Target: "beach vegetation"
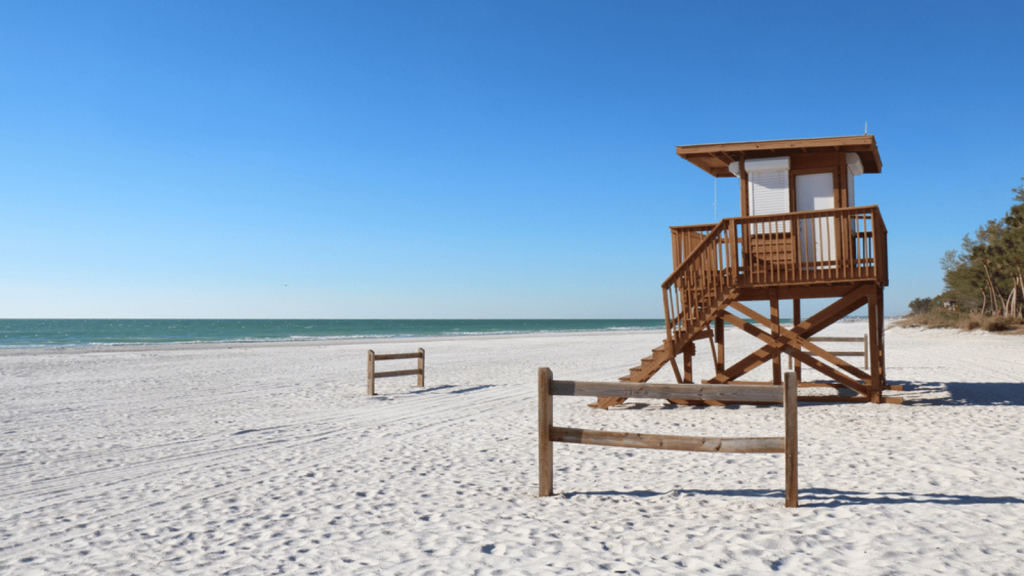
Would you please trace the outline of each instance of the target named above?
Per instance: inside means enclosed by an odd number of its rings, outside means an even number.
[[[944,292],[933,298],[918,298],[910,302],[911,316],[905,319],[908,325],[957,328],[971,330],[980,328],[994,332],[1018,329],[1024,324],[1024,184],[1012,189],[1014,203],[1002,218],[990,220],[976,230],[973,236],[965,234],[959,250],[947,251],[940,261],[944,274]]]
[[[901,327],[946,328],[963,330],[967,331],[980,330],[995,332],[1024,333],[1024,319],[1003,317],[976,311],[965,311],[939,307],[923,312],[906,316],[897,321],[895,325]]]

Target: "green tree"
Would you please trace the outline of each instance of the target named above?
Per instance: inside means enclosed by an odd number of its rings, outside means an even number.
[[[918,298],[913,300],[908,304],[913,314],[922,314],[931,310],[936,307],[934,298]]]
[[[1024,184],[1012,190],[1015,203],[1002,219],[991,220],[977,230],[972,238],[968,235],[964,237],[960,250],[947,252],[940,262],[944,272],[945,290],[940,298],[957,300],[960,309],[981,311],[989,314],[1007,316],[1021,316],[1024,311],[1024,233]]]

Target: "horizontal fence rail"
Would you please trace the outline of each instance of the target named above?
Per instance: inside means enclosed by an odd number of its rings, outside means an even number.
[[[853,350],[835,351],[829,351],[833,356],[863,356],[863,365],[865,369],[869,369],[869,340],[867,334],[860,337],[812,337],[807,339],[811,342],[831,342],[854,343],[862,343],[863,350],[851,351]],[[793,369],[794,363],[793,356],[789,356],[789,367]],[[807,352],[812,356],[817,356],[813,352]]]
[[[786,507],[798,506],[797,489],[797,382],[795,373],[787,372],[783,386],[742,386],[720,385],[611,383],[564,381],[555,381],[550,368],[540,368],[538,375],[539,479],[539,494],[542,498],[553,494],[553,442],[632,448],[735,453],[785,453]],[[750,438],[689,437],[566,428],[553,426],[553,396],[617,396],[641,398],[704,400],[712,399],[756,403],[771,402],[784,403],[785,437]]]
[[[371,396],[375,395],[375,378],[381,378],[417,375],[417,387],[424,388],[425,372],[425,351],[421,347],[417,352],[411,353],[379,354],[375,354],[373,350],[368,351],[367,395]],[[412,359],[414,358],[418,360],[416,369],[397,370],[389,371],[377,372],[375,364],[379,361],[397,360],[404,359]]]

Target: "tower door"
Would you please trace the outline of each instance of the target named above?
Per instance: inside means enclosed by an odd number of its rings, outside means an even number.
[[[828,262],[836,260],[836,245],[834,216],[833,217],[800,219],[800,235],[799,239],[801,262]],[[796,212],[830,209],[834,208],[833,172],[802,174],[795,176]]]

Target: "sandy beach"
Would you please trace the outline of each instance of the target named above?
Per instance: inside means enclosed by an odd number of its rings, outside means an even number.
[[[574,574],[578,573],[1015,574],[1024,567],[1024,336],[891,328],[886,333],[889,382],[904,385],[905,404],[802,404],[799,409],[800,509],[783,508],[783,455],[696,453],[555,445],[555,497],[537,498],[536,369],[549,366],[558,379],[616,381],[665,337],[661,331],[648,331],[281,345],[157,346],[95,350],[2,351],[0,359],[0,574]],[[776,436],[783,432],[780,407],[672,407],[653,400],[603,412],[587,408],[585,398],[557,398],[554,417],[558,425],[679,435]],[[379,380],[377,397],[366,397],[366,352],[408,352],[426,348],[426,388],[416,390],[414,377]],[[730,360],[757,345],[753,339],[728,331]],[[711,376],[707,345],[697,347],[696,377]],[[827,335],[862,335],[865,323],[834,324]],[[651,381],[672,382],[667,368]]]

